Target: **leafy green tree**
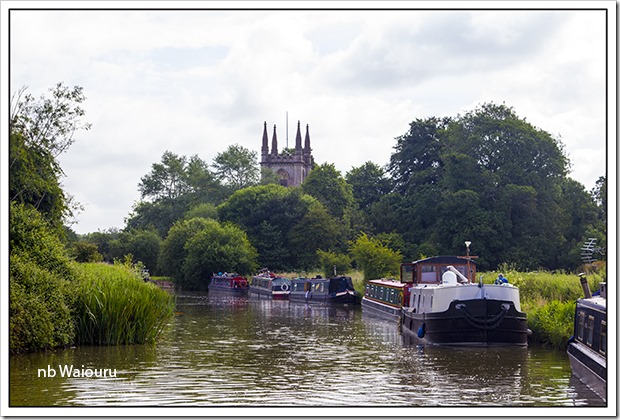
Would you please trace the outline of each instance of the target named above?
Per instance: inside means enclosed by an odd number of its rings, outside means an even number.
[[[392,184],[390,180],[386,175],[386,171],[376,164],[369,161],[359,167],[353,168],[347,173],[345,178],[347,183],[351,185],[354,198],[359,207],[364,210],[368,209],[372,204],[378,202],[382,197],[391,192],[392,188]]]
[[[257,253],[242,230],[231,224],[222,224],[213,220],[206,220],[204,228],[187,240],[185,247],[187,254],[182,269],[184,276],[182,287],[190,289],[203,289],[208,286],[208,282],[212,274],[219,271],[235,272],[246,274],[254,272],[257,268]]]
[[[187,252],[185,245],[188,240],[206,227],[208,222],[205,218],[194,218],[187,220],[181,220],[174,223],[162,244],[158,261],[158,271],[165,275],[170,276],[182,284],[184,280],[183,264],[187,256]]]
[[[221,182],[229,186],[234,190],[240,189],[258,184],[260,172],[257,161],[257,153],[246,148],[238,144],[233,144],[228,147],[226,151],[217,154],[214,160],[213,165],[216,175]]]
[[[307,271],[319,266],[317,259],[317,252],[319,249],[328,250],[333,250],[337,247],[341,231],[339,223],[328,213],[324,206],[317,202],[309,207],[308,211],[303,217],[289,232],[289,243],[292,250],[294,250],[296,263],[295,267]]]
[[[82,236],[80,240],[94,245],[97,247],[97,251],[102,255],[103,261],[111,263],[113,262],[116,255],[112,255],[111,243],[119,238],[120,232],[117,228],[111,228],[103,231],[92,232]]]
[[[258,251],[260,264],[274,270],[289,269],[295,268],[295,256],[297,252],[290,244],[289,231],[304,217],[311,205],[316,204],[317,200],[304,193],[298,188],[286,188],[280,185],[268,184],[270,185],[254,186],[236,191],[229,199],[218,207],[218,213],[221,220],[233,222],[247,232],[249,239]]]
[[[350,271],[352,262],[350,257],[348,255],[331,251],[327,251],[319,249],[316,253],[318,263],[322,270],[323,274],[327,279],[333,276],[335,270],[337,275],[344,275]]]
[[[303,183],[302,188],[303,192],[315,198],[321,202],[334,217],[342,219],[345,214],[347,209],[353,205],[354,199],[352,189],[333,164],[328,164],[324,164],[315,166]]]
[[[399,275],[399,270],[402,259],[400,252],[395,252],[375,238],[372,238],[363,232],[356,240],[351,242],[350,253],[357,266],[363,270],[365,281],[390,276],[394,277]]]
[[[103,261],[103,257],[98,250],[97,245],[86,241],[77,241],[73,246],[71,252],[73,256],[77,262],[98,262]]]
[[[184,215],[184,219],[189,220],[198,217],[217,220],[218,216],[217,212],[217,208],[214,204],[210,203],[201,203],[191,207]]]
[[[74,141],[75,131],[90,129],[90,124],[81,122],[84,112],[80,105],[85,99],[82,88],[77,86],[70,88],[60,83],[51,89],[49,97],[42,96],[37,100],[23,88],[12,95],[10,106],[9,135],[9,199],[18,203],[29,204],[42,213],[45,219],[59,232],[63,231],[63,225],[79,206],[72,202],[72,198],[60,187],[60,179],[64,174],[57,159]]]

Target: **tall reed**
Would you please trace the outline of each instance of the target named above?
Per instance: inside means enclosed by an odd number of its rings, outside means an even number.
[[[146,283],[132,268],[122,265],[111,265],[103,263],[79,264],[83,279],[79,287],[76,306],[76,324],[77,329],[76,344],[110,345],[125,344],[139,344],[151,342],[156,339],[172,316],[174,309],[174,297],[151,283]]]

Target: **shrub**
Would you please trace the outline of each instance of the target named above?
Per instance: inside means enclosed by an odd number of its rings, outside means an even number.
[[[336,271],[339,276],[347,273],[351,270],[351,258],[345,254],[341,254],[330,251],[324,251],[319,249],[316,253],[324,276],[328,279],[334,275],[334,267],[336,267]]]
[[[364,232],[356,240],[351,243],[350,252],[358,266],[363,272],[366,281],[387,276],[398,276],[400,264],[402,260],[402,255],[398,252],[392,250],[376,239],[368,237]]]
[[[17,255],[11,255],[9,288],[10,300],[9,323],[10,336],[9,345],[11,353],[53,348],[72,344],[75,336],[74,325],[71,310],[74,293],[74,285],[56,274],[39,266],[35,263]]]

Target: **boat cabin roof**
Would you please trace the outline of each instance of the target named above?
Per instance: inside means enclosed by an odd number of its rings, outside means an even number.
[[[443,273],[447,271],[449,266],[453,267],[461,273],[465,277],[470,279],[475,279],[476,263],[472,258],[457,256],[436,256],[406,263],[401,264],[401,281],[407,283],[417,283],[440,284]]]
[[[393,287],[400,288],[405,286],[405,284],[395,279],[387,279],[383,278],[381,279],[377,279],[368,281],[369,284],[373,284],[377,285]]]

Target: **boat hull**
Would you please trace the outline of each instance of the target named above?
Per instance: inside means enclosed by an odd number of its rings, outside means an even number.
[[[600,397],[606,400],[606,360],[602,357],[581,343],[573,341],[569,343],[567,351],[571,368],[574,374],[579,380],[585,384]]]
[[[354,292],[343,292],[335,294],[316,293],[306,294],[305,292],[301,293],[291,292],[290,297],[290,301],[311,303],[328,304],[351,304],[355,305],[360,303],[359,295]]]
[[[264,298],[276,300],[288,300],[289,298],[290,292],[286,291],[278,291],[256,287],[250,286],[249,291],[250,293],[259,297],[260,298]]]
[[[473,299],[469,300],[453,300],[446,311],[435,313],[416,313],[404,308],[402,312],[402,324],[403,332],[413,334],[422,344],[467,346],[504,346],[508,345],[521,346],[527,346],[528,331],[526,314],[516,310],[513,302],[493,299]]]
[[[221,295],[236,296],[247,296],[249,291],[249,287],[237,288],[225,287],[210,285],[208,289],[209,293]]]
[[[389,320],[395,321],[399,321],[401,314],[401,307],[392,306],[375,300],[369,299],[367,296],[363,297],[361,302],[363,314],[367,314]]]

